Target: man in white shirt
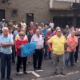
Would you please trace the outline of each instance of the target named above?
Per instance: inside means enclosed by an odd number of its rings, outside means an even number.
[[[36,47],[35,51],[33,55],[33,62],[34,70],[38,70],[36,69],[40,70],[41,68],[42,63],[43,51],[44,44],[44,40],[42,36],[41,34],[40,36],[40,32],[38,28],[36,31],[36,34],[33,35],[31,41],[31,42],[35,42],[36,43]],[[37,64],[37,60],[38,62],[38,67]]]
[[[5,27],[5,19],[2,19],[1,26],[2,28]]]
[[[21,26],[22,27],[26,29],[27,26],[26,25],[25,21],[23,20],[22,19]]]
[[[52,20],[49,25],[51,28],[52,30],[54,28],[54,24]]]

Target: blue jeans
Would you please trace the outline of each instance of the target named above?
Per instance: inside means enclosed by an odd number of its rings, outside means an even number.
[[[50,50],[49,53],[49,58],[52,58],[52,55]]]
[[[1,53],[1,78],[4,79],[5,77],[5,73],[6,63],[7,65],[7,77],[10,77],[11,71],[11,54],[7,54]]]
[[[71,66],[75,65],[74,64],[74,53],[72,52],[68,52],[67,51],[66,56],[65,64],[68,68],[68,64],[70,60],[71,62]]]

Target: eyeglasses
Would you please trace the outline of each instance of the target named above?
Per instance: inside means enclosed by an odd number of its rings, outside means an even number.
[[[24,35],[19,35],[22,36],[26,36]]]

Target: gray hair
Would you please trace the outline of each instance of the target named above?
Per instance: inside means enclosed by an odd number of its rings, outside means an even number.
[[[4,27],[3,26],[2,31],[7,30],[9,30],[8,27]]]

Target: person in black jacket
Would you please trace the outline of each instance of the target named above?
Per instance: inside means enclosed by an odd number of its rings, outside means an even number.
[[[79,63],[77,62],[79,62],[78,59],[79,48],[80,36],[80,29],[76,29],[76,35],[75,35],[78,39],[78,46],[76,47],[76,51],[74,56],[75,58],[75,62]]]

